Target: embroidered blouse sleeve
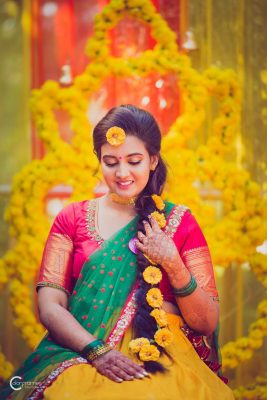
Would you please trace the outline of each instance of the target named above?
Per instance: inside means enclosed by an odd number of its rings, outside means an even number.
[[[199,286],[205,290],[214,300],[219,300],[215,280],[212,261],[209,249],[205,238],[194,216],[188,211],[184,215],[181,222],[181,227],[184,232],[183,239],[184,237],[183,243],[181,243],[180,252],[181,257],[185,265],[195,278]]]
[[[57,216],[53,224],[46,242],[43,254],[39,275],[37,282],[37,288],[45,286],[54,287],[63,290],[69,295],[71,291],[71,281],[73,258],[74,219],[74,207],[72,203],[63,209]]]

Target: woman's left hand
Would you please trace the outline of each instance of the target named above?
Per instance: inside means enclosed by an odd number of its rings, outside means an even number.
[[[149,217],[150,223],[146,221],[142,222],[144,223],[145,234],[138,230],[137,234],[136,247],[146,256],[152,261],[156,264],[161,265],[167,272],[173,270],[174,267],[178,267],[182,261],[180,257],[179,253],[172,239],[167,236],[160,228],[158,224],[153,217]]]

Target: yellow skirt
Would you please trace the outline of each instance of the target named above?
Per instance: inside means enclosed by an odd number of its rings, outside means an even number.
[[[87,364],[74,365],[65,370],[44,393],[44,399],[49,400],[67,399],[92,400],[195,400],[234,400],[232,392],[206,365],[198,356],[191,344],[180,329],[181,319],[176,315],[172,314],[168,314],[168,319],[169,327],[174,334],[175,340],[168,348],[168,352],[173,358],[175,362],[170,361],[166,355],[161,355],[161,362],[168,370],[168,372],[152,374],[148,377],[131,381],[125,381],[118,383],[112,381],[98,373],[95,368]],[[116,348],[129,357],[128,346],[129,342],[132,338],[132,330],[129,328],[124,337]]]

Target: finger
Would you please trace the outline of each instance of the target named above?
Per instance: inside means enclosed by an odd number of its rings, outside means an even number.
[[[161,230],[158,224],[155,219],[151,216],[149,215],[148,217],[153,231],[158,232],[160,231],[161,233]]]
[[[140,231],[138,231],[137,234],[139,240],[143,243],[145,238],[147,237]]]
[[[119,383],[123,382],[123,379],[122,379],[115,374],[111,371],[110,370],[108,371],[104,371],[106,372],[102,374],[104,375],[111,380],[116,382]]]
[[[134,379],[134,375],[129,374],[128,372],[124,370],[125,369],[116,365],[112,365],[110,368],[115,375],[119,378],[125,380],[132,380]]]
[[[136,240],[135,244],[138,250],[141,250],[139,251],[144,252],[146,247],[146,246],[142,244],[139,240]]]
[[[146,236],[150,236],[152,233],[152,229],[149,223],[150,222],[144,221],[143,222],[145,231],[146,235]]]
[[[144,370],[144,368],[128,359],[129,360],[124,360],[124,370],[126,367],[126,372],[130,374],[135,376],[137,378],[143,378],[149,374]]]

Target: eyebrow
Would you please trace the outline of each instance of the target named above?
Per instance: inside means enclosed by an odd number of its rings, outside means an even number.
[[[125,157],[138,156],[143,156],[143,154],[141,153],[132,153],[130,154],[129,154]],[[105,155],[104,154],[103,159],[106,158],[116,158],[117,160],[117,157],[113,155]]]

